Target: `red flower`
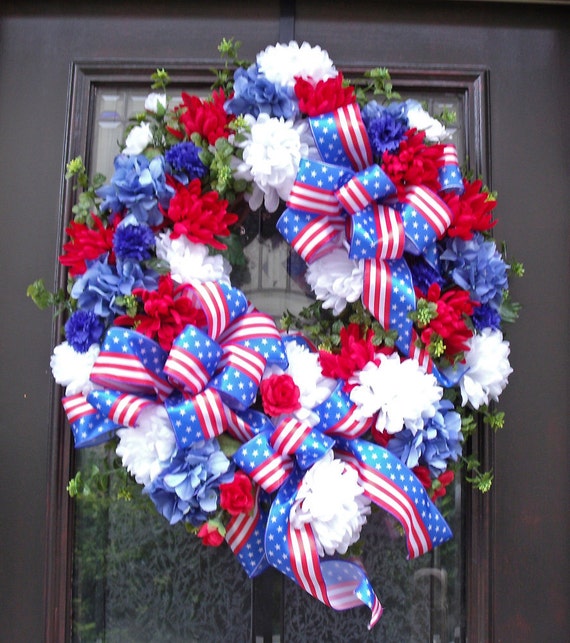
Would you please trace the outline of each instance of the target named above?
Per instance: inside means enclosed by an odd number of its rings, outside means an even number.
[[[300,392],[298,387],[291,376],[287,374],[273,375],[261,381],[260,389],[264,411],[271,416],[278,416],[285,413],[290,413],[302,407],[299,401],[300,396]]]
[[[181,106],[179,119],[185,129],[188,136],[197,133],[212,145],[221,137],[227,138],[231,132],[227,125],[235,118],[225,112],[224,105],[226,97],[224,92],[221,88],[218,92],[214,91],[210,100],[203,100],[196,96],[190,95],[184,92],[181,95],[183,102]]]
[[[206,244],[218,249],[226,249],[226,245],[216,239],[217,236],[225,237],[230,235],[228,227],[237,221],[238,215],[227,212],[228,201],[219,198],[218,192],[212,191],[203,194],[200,179],[194,179],[187,185],[175,184],[176,193],[171,199],[165,215],[173,224],[172,239],[184,236],[194,243]]]
[[[203,545],[217,547],[223,543],[224,539],[224,535],[221,534],[218,526],[209,522],[207,522],[202,525],[197,533],[198,537],[201,538]]]
[[[243,472],[237,471],[232,482],[220,484],[220,506],[229,513],[234,516],[243,513],[250,513],[254,506],[254,499],[252,483],[249,477]]]
[[[90,228],[85,224],[72,221],[66,231],[71,240],[63,245],[64,254],[59,257],[61,264],[68,267],[70,276],[74,277],[83,273],[87,270],[86,260],[93,260],[106,253],[111,253],[109,263],[114,263],[114,257],[112,253],[115,226],[105,227],[103,223],[98,216],[92,213],[91,217],[96,228]]]
[[[471,300],[468,292],[459,288],[453,288],[447,291],[442,296],[440,286],[432,283],[425,299],[436,304],[437,308],[437,316],[420,332],[420,339],[428,347],[435,333],[441,337],[445,346],[445,356],[452,361],[460,354],[466,351],[468,347],[466,342],[472,337],[473,333],[466,325],[466,318],[472,315],[476,303]]]
[[[381,430],[377,429],[375,425],[373,425],[371,431],[373,439],[379,446],[386,448],[391,439],[395,436],[389,433],[385,430]]]
[[[340,332],[341,347],[339,353],[332,353],[324,350],[319,351],[319,358],[323,374],[328,377],[347,380],[357,371],[362,369],[368,362],[373,360],[377,352],[372,342],[373,332],[370,328],[365,334],[358,324],[352,323],[347,326],[343,327]]]
[[[382,168],[397,188],[399,200],[403,198],[406,187],[412,185],[422,185],[438,193],[440,188],[437,162],[442,153],[442,145],[438,144],[428,146],[424,145],[424,133],[411,129],[406,132],[406,138],[400,144],[396,153],[385,151],[382,157]]]
[[[443,197],[453,214],[452,222],[446,233],[452,237],[459,237],[465,240],[473,238],[473,232],[489,230],[496,225],[497,221],[492,219],[492,211],[496,205],[495,199],[489,198],[489,194],[482,192],[483,183],[479,180],[471,182],[463,179],[464,191],[461,196],[450,192]]]
[[[139,332],[157,341],[164,350],[169,351],[174,340],[189,323],[202,328],[206,323],[206,317],[203,311],[194,307],[192,300],[184,295],[185,286],[175,286],[169,274],[159,278],[158,288],[155,292],[136,288],[132,293],[143,300],[144,314],[138,314],[134,318],[125,315],[117,317],[114,322],[115,325],[133,327]]]
[[[340,107],[354,103],[356,99],[353,86],[343,86],[344,79],[341,72],[335,77],[319,81],[315,84],[300,77],[296,78],[295,92],[299,102],[300,111],[310,117],[316,116],[330,112]]]
[[[446,489],[454,480],[454,472],[450,470],[447,470],[440,475],[432,485],[430,497],[434,500],[445,495],[446,495]]]

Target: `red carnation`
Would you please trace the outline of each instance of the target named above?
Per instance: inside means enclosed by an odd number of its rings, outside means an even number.
[[[197,533],[198,537],[202,540],[202,544],[208,546],[218,547],[222,544],[224,540],[224,536],[219,530],[219,526],[210,522],[207,522],[202,525]]]
[[[202,187],[199,179],[194,179],[187,185],[175,184],[176,193],[171,199],[165,215],[173,223],[172,240],[184,235],[193,243],[206,244],[218,249],[226,249],[227,246],[218,240],[217,236],[225,237],[230,235],[228,227],[237,221],[238,215],[227,212],[228,201],[219,198],[217,191],[202,193]]]
[[[142,289],[134,289],[133,294],[141,298],[143,303],[144,314],[138,314],[134,318],[125,315],[117,317],[114,322],[115,325],[133,327],[139,332],[157,341],[164,350],[169,351],[174,340],[189,323],[199,327],[205,326],[206,318],[203,310],[195,308],[191,299],[184,294],[186,286],[175,286],[169,274],[159,278],[158,289],[154,291],[149,291]]]
[[[385,151],[382,157],[382,168],[397,188],[400,201],[404,196],[406,187],[413,185],[423,185],[436,193],[441,189],[438,177],[438,167],[437,163],[442,153],[442,145],[438,144],[426,146],[424,142],[424,133],[411,129],[406,132],[406,139],[402,140],[397,151],[393,153]]]
[[[340,107],[354,103],[356,99],[353,86],[343,86],[344,80],[341,72],[337,76],[324,80],[320,80],[315,84],[300,77],[296,78],[295,92],[299,102],[300,111],[310,117],[328,113]]]
[[[466,318],[472,315],[474,308],[477,304],[471,300],[468,292],[459,288],[453,288],[442,294],[439,284],[431,284],[426,297],[418,293],[428,301],[435,303],[437,308],[437,316],[428,323],[421,332],[420,337],[427,347],[430,343],[434,333],[441,337],[445,346],[445,356],[452,361],[460,354],[468,350],[467,341],[472,337],[473,333],[466,325]]]
[[[300,400],[300,392],[298,387],[291,376],[287,374],[273,375],[261,381],[260,388],[264,412],[273,417],[292,412],[301,408]]]
[[[322,370],[324,376],[341,379],[346,381],[357,371],[362,370],[366,363],[374,360],[376,350],[372,342],[373,332],[370,328],[364,333],[359,324],[351,323],[347,327],[343,327],[340,332],[341,349],[339,353],[332,353],[324,350],[319,351],[319,358]]]
[[[227,138],[231,132],[227,125],[235,118],[224,111],[224,104],[226,100],[225,92],[221,89],[212,93],[211,100],[204,100],[184,92],[181,94],[182,102],[179,119],[185,129],[188,136],[197,133],[212,145],[221,137]]]
[[[91,228],[85,224],[72,221],[65,231],[71,239],[63,245],[64,254],[59,257],[60,264],[68,267],[70,276],[74,277],[84,273],[87,268],[85,261],[96,259],[105,253],[110,253],[109,263],[114,263],[114,257],[112,253],[115,226],[106,227],[97,215],[92,214],[91,217],[95,227]]]
[[[483,183],[479,180],[471,182],[463,179],[464,191],[461,196],[450,192],[443,197],[453,214],[452,222],[446,233],[452,237],[459,237],[465,240],[471,240],[475,231],[487,231],[496,225],[497,221],[492,219],[492,211],[496,205],[496,200],[487,193],[482,191]]]
[[[243,472],[237,471],[232,482],[220,484],[220,507],[234,516],[243,513],[250,513],[254,506],[254,499],[252,483],[250,478]]]

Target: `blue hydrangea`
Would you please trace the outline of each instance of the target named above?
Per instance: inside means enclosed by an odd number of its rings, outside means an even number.
[[[177,451],[171,462],[145,490],[155,505],[159,513],[172,524],[182,521],[198,526],[202,524],[217,510],[219,502],[219,485],[233,480],[235,466],[225,457],[216,439],[195,443],[185,450]]]
[[[487,304],[483,304],[483,305],[476,307],[472,315],[472,319],[474,327],[478,332],[486,328],[491,328],[499,330],[501,326],[501,318],[499,312],[491,306]]]
[[[122,223],[115,232],[113,240],[113,245],[115,253],[118,259],[123,260],[130,259],[136,261],[143,261],[151,257],[151,250],[155,244],[155,238],[152,230],[147,224],[139,224]]]
[[[199,157],[201,149],[191,142],[181,142],[171,147],[166,153],[165,158],[167,163],[171,166],[174,175],[178,178],[182,175],[179,180],[185,184],[191,179],[204,177],[208,170]]]
[[[411,469],[419,465],[427,466],[432,476],[436,478],[447,470],[449,460],[457,461],[462,451],[461,417],[453,408],[453,404],[448,400],[440,400],[436,413],[434,417],[426,421],[424,428],[414,433],[409,429],[405,429],[395,434],[388,443],[387,448]]]
[[[139,264],[128,261],[114,266],[108,264],[108,258],[106,255],[95,260],[87,261],[87,271],[76,279],[71,291],[71,296],[77,300],[79,309],[93,311],[96,315],[104,319],[112,315],[120,315],[125,313],[124,307],[119,303],[118,298],[130,295],[135,288],[157,289],[157,275],[151,271],[143,271]]]
[[[293,88],[284,88],[269,81],[264,75],[259,73],[258,66],[254,63],[248,69],[238,68],[234,74],[234,96],[225,103],[226,112],[236,115],[243,114],[250,114],[257,118],[262,112],[277,118],[289,119],[295,116],[298,110],[298,105],[295,97]]]
[[[116,213],[125,210],[136,218],[138,222],[154,226],[159,225],[163,219],[159,206],[166,208],[175,191],[166,182],[164,158],[159,155],[149,161],[143,154],[134,156],[121,154],[116,157],[114,162],[115,172],[110,182],[97,190],[97,195],[103,199],[101,206],[101,210]]]
[[[80,353],[86,353],[91,345],[98,342],[103,333],[105,326],[101,318],[96,315],[92,310],[78,310],[72,314],[65,325],[65,332],[68,343],[72,346],[74,350]]]
[[[496,310],[500,307],[503,297],[503,293],[508,287],[508,266],[504,261],[493,241],[484,239],[483,235],[476,233],[471,240],[464,240],[460,238],[453,238],[447,239],[444,250],[441,255],[442,267],[450,276],[453,282],[470,293],[472,299],[483,304],[487,304]]]

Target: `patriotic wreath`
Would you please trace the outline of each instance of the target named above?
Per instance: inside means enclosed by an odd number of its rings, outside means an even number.
[[[177,103],[167,97],[168,73],[158,69],[144,109],[129,129],[109,182],[99,176],[89,179],[81,158],[70,161],[67,170],[79,193],[60,259],[69,276],[68,292],[51,295],[37,281],[28,291],[37,303],[59,305],[66,315],[65,340],[55,347],[51,361],[54,379],[65,388],[63,403],[78,449],[111,440],[123,466],[170,524],[184,522],[209,546],[227,542],[251,578],[272,565],[326,605],[338,610],[365,604],[371,609],[370,628],[383,611],[365,571],[351,553],[372,508],[380,507],[401,522],[410,558],[423,554],[453,536],[435,503],[463,464],[478,487],[487,490],[492,478],[461,451],[481,414],[496,428],[503,416],[489,408],[505,387],[511,370],[501,325],[516,318],[517,307],[509,299],[509,266],[490,234],[496,200],[480,181],[463,177],[445,126],[414,100],[398,101],[386,69],[371,70],[357,88],[346,81],[324,50],[306,43],[268,46],[251,65],[237,59],[237,45],[225,39],[219,47],[226,60],[207,99],[183,93]],[[231,267],[242,263],[240,232],[247,217],[278,213],[277,229],[306,266],[306,281],[316,301],[299,314],[284,312],[281,327],[230,283]],[[69,487],[78,493],[77,479]]]

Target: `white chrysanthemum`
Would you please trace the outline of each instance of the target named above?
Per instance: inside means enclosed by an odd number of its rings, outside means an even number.
[[[235,163],[235,178],[253,182],[253,190],[249,198],[250,209],[256,210],[264,203],[267,210],[272,213],[277,209],[280,199],[287,200],[296,177],[301,158],[309,156],[310,146],[312,139],[305,122],[272,118],[267,114],[260,114],[257,119],[250,115],[244,116],[250,131],[244,133],[245,140],[238,144],[243,150],[243,161]]]
[[[93,390],[94,386],[89,379],[94,363],[98,356],[100,351],[100,345],[95,343],[90,346],[87,352],[83,353],[77,352],[69,343],[65,341],[54,348],[50,361],[53,376],[56,382],[61,385],[66,387],[66,395],[74,395],[80,393],[86,394]]]
[[[310,351],[306,345],[296,341],[289,341],[285,343],[288,366],[286,370],[276,366],[269,366],[264,373],[264,379],[272,375],[284,373],[290,375],[299,389],[299,401],[301,408],[291,414],[296,418],[312,426],[318,424],[319,416],[311,410],[327,399],[335,388],[336,380],[323,376],[317,353]]]
[[[364,275],[363,262],[350,259],[345,249],[338,248],[331,251],[321,258],[311,263],[306,274],[306,280],[313,290],[318,300],[322,301],[324,309],[332,309],[335,315],[339,315],[344,309],[348,302],[353,302],[360,298],[363,290],[363,283]]]
[[[157,113],[160,105],[163,109],[167,109],[168,101],[165,93],[158,93],[152,92],[146,97],[144,106],[146,111],[153,113]]]
[[[175,435],[166,411],[162,405],[154,405],[144,408],[140,414],[135,428],[123,428],[116,431],[120,441],[115,452],[122,458],[123,466],[133,475],[139,484],[146,485],[154,480],[169,462],[176,448]]]
[[[332,450],[317,462],[306,472],[290,512],[291,526],[298,529],[304,524],[310,523],[314,533],[319,556],[330,555],[337,553],[344,554],[350,545],[358,541],[362,527],[366,522],[366,517],[370,512],[370,499],[364,495],[364,490],[358,482],[358,474],[354,468],[333,457]]]
[[[141,154],[152,141],[153,137],[149,123],[144,122],[139,125],[132,128],[127,137],[125,142],[125,146],[122,151],[124,154],[131,155],[136,155]]]
[[[361,418],[369,418],[378,413],[376,425],[379,430],[385,430],[393,435],[406,427],[414,433],[423,428],[425,420],[434,416],[436,411],[435,404],[441,399],[443,391],[432,374],[424,372],[416,360],[408,359],[401,361],[398,353],[390,355],[380,355],[380,363],[369,362],[362,370],[354,375],[350,381],[358,385],[350,392],[350,398],[357,406]]]
[[[231,266],[228,261],[220,255],[209,255],[208,248],[202,244],[196,244],[184,237],[173,239],[166,233],[161,233],[156,238],[156,249],[157,257],[169,263],[172,279],[176,282],[182,284],[194,282],[217,281],[229,286]]]
[[[408,101],[408,105],[406,115],[408,122],[410,128],[415,128],[419,131],[424,131],[426,140],[432,142],[439,142],[449,138],[449,134],[443,124],[439,121],[431,116],[428,112],[424,110],[420,103],[416,101]]]
[[[508,376],[513,372],[508,359],[510,351],[509,341],[504,340],[501,331],[485,327],[480,334],[475,335],[468,341],[469,349],[465,354],[465,363],[466,371],[459,383],[461,391],[463,406],[468,402],[476,409],[492,400],[497,401],[508,382]]]
[[[337,76],[338,72],[327,52],[318,46],[313,47],[305,41],[300,47],[296,41],[291,41],[288,45],[280,44],[269,46],[257,55],[256,61],[260,72],[264,74],[268,80],[285,87],[293,87],[295,83],[295,77],[309,78],[316,82]]]

